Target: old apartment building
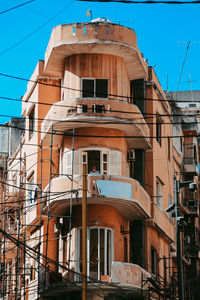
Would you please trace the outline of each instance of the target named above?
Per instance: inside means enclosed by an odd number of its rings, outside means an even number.
[[[83,291],[82,282],[85,278],[82,242],[83,220],[82,214],[84,166],[87,174],[87,251],[86,255],[87,283],[87,299],[95,300],[100,299],[178,299],[180,279],[180,267],[176,262],[181,261],[185,299],[196,299],[199,271],[199,226],[198,169],[199,155],[196,122],[183,116],[171,94],[166,96],[153,70],[138,48],[136,34],[132,29],[103,20],[93,22],[59,25],[53,29],[45,55],[44,61],[39,61],[27,86],[27,90],[22,99],[22,115],[25,120],[25,130],[14,153],[8,155],[7,162],[3,169],[1,180],[1,299],[80,299]],[[177,182],[187,182],[196,182],[197,191],[189,191],[189,183],[185,183],[184,187],[177,190]],[[165,210],[176,202],[178,196],[179,202],[172,211]],[[177,227],[180,234],[180,247],[176,243]]]

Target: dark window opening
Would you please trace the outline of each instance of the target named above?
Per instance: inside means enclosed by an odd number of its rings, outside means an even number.
[[[159,117],[157,115],[156,120],[156,138],[157,142],[161,145],[161,121]]]
[[[82,113],[87,113],[88,109],[87,105],[82,105]]]
[[[92,105],[92,113],[104,113],[105,111],[105,106],[103,105]]]
[[[151,247],[151,273],[155,276],[157,276],[157,258],[158,258],[156,249],[153,247]]]
[[[91,151],[87,151],[88,155],[88,173],[89,175],[91,171],[92,173],[95,165],[96,167],[96,171],[101,171],[100,168],[100,151],[99,151],[89,150]]]
[[[95,97],[100,98],[107,98],[108,96],[108,79],[82,79],[82,97],[85,98]]]
[[[96,97],[103,98],[107,98],[108,96],[108,79],[96,79]]]
[[[138,79],[136,80],[131,80],[130,83],[130,98],[129,102],[133,104],[137,105],[140,110],[142,114],[144,114],[146,109],[145,106],[145,99],[146,95],[145,88],[145,80],[143,79]]]
[[[31,137],[34,132],[34,128],[35,118],[35,112],[34,107],[29,115],[29,137]]]
[[[145,227],[143,222],[138,220],[139,221],[131,221],[130,224],[130,262],[138,265],[142,267],[143,269],[145,266]]]
[[[82,97],[88,97],[86,98],[93,97],[94,97],[94,80],[92,79],[83,79],[82,82]]]

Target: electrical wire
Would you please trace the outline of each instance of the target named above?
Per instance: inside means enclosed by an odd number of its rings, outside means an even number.
[[[192,4],[200,4],[200,1],[172,1],[152,1],[154,0],[148,1],[149,0],[145,1],[145,0],[144,1],[126,0],[77,0],[75,1],[86,2],[93,2],[93,3],[97,2],[106,3],[115,3],[132,4],[160,4],[175,5]]]
[[[41,85],[48,86],[65,89],[67,90],[81,92],[82,94],[83,90],[84,89],[80,89],[68,87],[58,84],[53,84],[40,81],[43,78],[38,78],[38,80],[34,80],[25,78],[0,72],[0,76],[2,76],[7,78],[19,80],[27,82],[30,82]],[[186,100],[180,100],[182,99],[175,100],[177,99],[171,99],[172,95],[171,95],[166,96],[166,99],[160,98],[150,98],[144,97],[144,100],[155,101],[161,101],[163,102],[168,101],[178,103],[189,103],[187,102],[191,100],[190,99]],[[118,99],[116,100],[120,100],[121,98],[129,100],[132,98],[129,96],[122,95],[116,94],[108,93],[106,99],[109,99],[109,97],[113,97],[111,99],[114,97]],[[1,96],[0,98],[7,100],[11,100],[21,102],[27,102],[27,100],[19,99],[15,98],[5,97]],[[37,103],[45,105],[49,105],[52,106],[52,104],[44,102],[37,102]],[[191,101],[195,103],[200,103],[200,100],[198,100]],[[55,78],[53,78],[49,77],[49,80],[55,80]],[[35,103],[29,100],[28,100],[29,103]],[[154,84],[154,82],[150,82],[153,84]],[[148,81],[145,83],[149,83]],[[56,79],[59,80],[60,82],[60,79]],[[53,105],[56,106],[56,104]]]
[[[4,10],[5,11],[0,11],[0,15],[8,12],[16,9],[23,6],[28,4],[32,2],[35,2],[37,0],[32,0],[25,2],[14,7]]]
[[[61,10],[51,18],[43,23],[34,30],[21,39],[17,42],[11,46],[0,52],[0,55],[2,55],[13,49],[17,46],[24,42],[25,41],[29,38],[34,34],[37,32],[53,20],[71,5],[74,1],[75,0],[73,0],[69,3]]]

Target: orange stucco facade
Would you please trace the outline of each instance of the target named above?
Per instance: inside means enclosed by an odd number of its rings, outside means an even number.
[[[26,157],[25,169],[27,190],[35,191],[37,186],[37,193],[23,219],[24,224],[28,224],[26,231],[31,240],[30,244],[33,249],[38,249],[41,253],[38,270],[39,275],[26,280],[26,299],[31,300],[31,287],[34,283],[41,286],[36,293],[39,299],[51,297],[55,299],[64,299],[69,292],[70,300],[80,296],[79,284],[82,280],[81,236],[82,232],[82,165],[87,164],[87,268],[88,282],[88,299],[98,299],[96,293],[105,299],[119,299],[121,293],[127,295],[127,299],[146,299],[145,295],[153,285],[161,286],[161,282],[165,281],[165,287],[172,290],[172,278],[176,269],[176,261],[172,261],[175,245],[175,222],[165,210],[174,200],[174,178],[181,168],[181,156],[174,150],[172,138],[173,134],[173,124],[171,107],[154,72],[138,49],[135,31],[112,23],[99,22],[78,24],[61,25],[54,28],[47,48],[44,61],[39,61],[28,85],[22,103],[22,114],[26,119],[23,153]],[[151,299],[160,299],[159,291],[154,291]],[[27,263],[33,264],[32,259],[27,256]],[[96,287],[90,285],[93,279]],[[93,168],[95,164],[96,173]]]

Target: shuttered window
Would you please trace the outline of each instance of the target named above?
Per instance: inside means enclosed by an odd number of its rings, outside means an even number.
[[[73,167],[73,175],[82,175],[83,169],[82,171],[82,167],[83,163],[87,165],[88,169],[87,170],[88,173],[90,173],[91,165],[95,164],[97,168],[97,174],[100,173],[98,174],[112,175],[121,176],[121,151],[96,150],[92,151],[94,150],[83,151],[79,150],[75,150],[74,152]],[[70,149],[65,148],[63,152],[63,156],[59,163],[63,164],[60,167],[60,172],[62,169],[62,175],[66,175],[71,176],[72,174],[72,159],[73,151],[69,150]],[[92,153],[94,152],[94,158],[93,160]],[[97,155],[97,152],[99,152],[99,155]],[[96,161],[98,158],[98,162]]]

